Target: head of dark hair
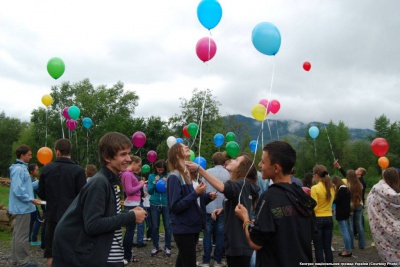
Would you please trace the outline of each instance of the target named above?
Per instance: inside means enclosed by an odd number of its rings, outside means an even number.
[[[20,145],[22,146],[17,147],[15,151],[15,152],[17,159],[20,159],[22,154],[23,155],[24,155],[30,151],[31,151],[31,148],[29,146],[25,145]]]
[[[306,173],[303,178],[302,182],[305,187],[311,188],[312,184],[313,174],[311,173]]]
[[[391,167],[384,170],[382,175],[385,182],[397,193],[399,193],[400,191],[400,183],[399,174],[397,170],[395,168]]]
[[[288,143],[281,141],[276,141],[268,143],[264,146],[263,151],[264,151],[268,152],[268,156],[270,160],[271,164],[278,164],[280,165],[282,169],[282,173],[285,175],[291,174],[296,161],[296,152]]]
[[[107,164],[106,158],[107,159],[111,159],[115,157],[120,150],[127,149],[131,149],[133,145],[130,139],[126,136],[120,133],[116,132],[111,132],[106,134],[100,139],[99,144],[99,161],[101,166],[106,166]]]
[[[332,179],[332,183],[335,185],[336,189],[336,194],[338,193],[339,189],[340,186],[345,185],[345,184],[342,179],[343,178],[337,177],[339,176],[334,176]]]
[[[166,175],[168,171],[167,166],[167,164],[165,160],[161,159],[159,160],[158,160],[154,163],[153,168],[153,172],[157,174],[157,168],[164,168],[164,170],[162,174],[165,175]],[[179,142],[178,144],[180,144]]]
[[[223,152],[215,152],[212,157],[213,162],[214,166],[220,165],[224,165],[226,160],[226,157]]]
[[[32,173],[38,165],[35,163],[30,163],[28,166],[28,171],[31,175]]]
[[[60,151],[62,157],[63,156],[70,156],[71,154],[72,146],[70,140],[62,138],[62,139],[57,140],[55,143],[55,150],[58,151],[56,150]]]
[[[98,171],[96,166],[92,164],[88,164],[85,169],[86,177],[90,177],[94,176],[97,172]]]

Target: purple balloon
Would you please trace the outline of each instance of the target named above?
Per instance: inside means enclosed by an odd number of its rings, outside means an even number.
[[[63,112],[62,112],[64,117],[68,120],[70,120],[71,119],[68,113],[69,107],[65,107],[63,110]]]
[[[132,137],[132,141],[134,145],[138,148],[140,148],[145,144],[146,140],[146,136],[143,132],[139,131],[138,131],[134,133]]]
[[[66,122],[66,124],[69,130],[71,130],[71,131],[76,129],[77,125],[77,121],[72,119],[68,119]]]
[[[150,150],[147,154],[147,158],[150,163],[151,161],[151,163],[156,161],[157,157],[157,153],[153,150]]]

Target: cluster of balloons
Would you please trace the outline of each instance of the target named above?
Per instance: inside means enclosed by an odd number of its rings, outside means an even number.
[[[271,112],[271,113],[276,114],[280,109],[280,103],[279,101],[274,99],[270,101],[266,99],[261,99],[258,104],[254,105],[251,112],[252,112],[253,118],[257,120],[258,121],[262,121],[266,119],[268,114]]]
[[[197,124],[195,123],[189,123],[188,125],[184,126],[182,131],[183,131],[184,136],[188,138],[192,138],[196,137],[199,128]]]
[[[49,74],[52,78],[56,79],[60,78],[63,74],[65,70],[65,65],[62,59],[61,59],[57,57],[54,57],[50,59],[47,64],[47,70]]]
[[[197,16],[200,22],[206,29],[210,30],[216,27],[220,21],[222,16],[222,8],[219,2],[215,0],[203,0],[198,4],[197,11]],[[196,53],[198,57],[201,61],[206,62],[210,60],[215,56],[217,48],[215,41],[212,38],[206,37],[200,39],[197,43],[196,48]]]
[[[261,22],[255,26],[252,32],[252,42],[255,48],[261,53],[266,55],[273,56],[277,54],[280,48],[281,44],[281,36],[279,31],[277,27],[273,24],[269,22]]]
[[[309,129],[309,131],[308,131],[310,136],[312,139],[316,139],[318,137],[319,133],[319,128],[315,126],[311,126]]]
[[[306,71],[310,71],[311,67],[311,63],[307,61],[303,63],[303,69]]]
[[[62,112],[63,115],[66,120],[66,125],[70,131],[75,130],[77,126],[77,121],[75,121],[79,118],[80,114],[80,109],[76,106],[73,106],[69,107],[65,107]],[[91,119],[90,122],[91,124]],[[91,125],[90,123],[90,125],[89,128]],[[87,126],[87,123],[86,124]]]
[[[51,162],[53,158],[53,154],[52,150],[48,147],[43,147],[39,149],[37,153],[37,158],[40,163],[44,165],[45,165]]]
[[[388,151],[389,147],[389,145],[386,139],[382,138],[377,138],[373,140],[371,144],[371,148],[374,154],[379,157],[378,161],[378,165],[382,168],[384,169],[388,167],[389,165],[389,159],[386,157],[385,156]]]
[[[221,147],[224,143],[226,139],[227,142],[235,141],[236,139],[236,137],[234,133],[232,132],[228,132],[225,137],[223,134],[219,133],[217,133],[214,137],[214,143],[217,147]]]

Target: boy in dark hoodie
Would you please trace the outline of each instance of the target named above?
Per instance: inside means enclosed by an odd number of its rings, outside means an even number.
[[[296,152],[287,142],[275,141],[264,146],[262,159],[258,166],[262,169],[262,179],[271,179],[274,183],[269,189],[262,194],[256,208],[256,215],[253,221],[249,220],[248,212],[244,206],[240,204],[236,206],[235,213],[243,222],[243,228],[250,245],[253,249],[257,250],[256,262],[256,266],[298,266],[302,263],[313,263],[311,243],[315,228],[314,223],[314,208],[316,203],[311,197],[304,193],[301,187],[294,183],[291,183],[290,174],[295,164],[296,158]]]

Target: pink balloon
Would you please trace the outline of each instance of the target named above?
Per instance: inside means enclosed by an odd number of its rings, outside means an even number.
[[[72,119],[67,119],[66,124],[69,130],[71,130],[71,131],[76,129],[77,125],[77,121]]]
[[[146,140],[146,136],[143,132],[139,131],[138,131],[134,133],[132,137],[132,141],[134,145],[138,148],[142,147],[145,144]]]
[[[147,154],[147,158],[150,163],[151,161],[151,163],[156,161],[157,157],[157,153],[153,150],[150,150]]]
[[[278,100],[272,100],[269,105],[270,107],[270,111],[274,114],[276,114],[280,109],[280,104]]]
[[[68,120],[71,119],[68,113],[69,107],[65,107],[63,110],[63,112],[62,112],[64,117]]]
[[[204,37],[197,42],[196,49],[197,56],[204,62],[206,62],[210,60],[215,56],[217,48],[215,43],[214,40],[208,37]]]
[[[260,104],[264,106],[267,108],[267,114],[269,114],[271,110],[271,106],[269,105],[268,104],[268,100],[266,99],[262,99],[259,101],[259,105]]]

